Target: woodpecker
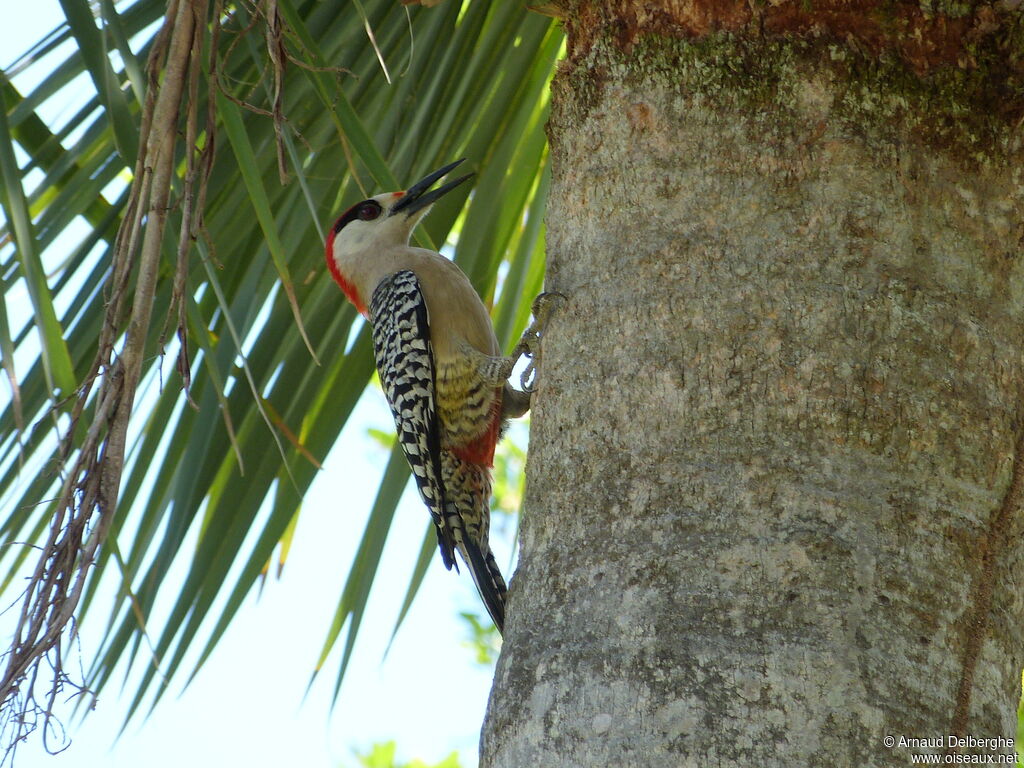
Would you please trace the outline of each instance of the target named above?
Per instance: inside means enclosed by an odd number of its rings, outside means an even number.
[[[529,409],[533,366],[538,362],[540,333],[554,294],[541,294],[534,306],[535,320],[511,355],[503,358],[486,308],[462,270],[437,252],[409,246],[410,234],[435,201],[472,176],[462,176],[428,193],[429,188],[463,161],[459,160],[431,173],[406,190],[383,194],[358,202],[338,218],[326,240],[325,253],[328,270],[352,304],[371,322],[375,362],[395,422],[398,438],[434,524],[443,565],[458,570],[453,554],[457,550],[470,572],[483,601],[500,633],[504,625],[506,585],[489,547],[489,503],[495,446],[506,420],[522,415]],[[523,391],[515,390],[507,381],[520,357],[525,354],[532,359],[521,380]]]

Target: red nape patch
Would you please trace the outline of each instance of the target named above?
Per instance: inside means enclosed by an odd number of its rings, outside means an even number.
[[[325,258],[327,266],[334,280],[338,283],[345,295],[349,300],[364,317],[368,317],[368,311],[366,306],[359,295],[354,285],[342,275],[333,256],[333,244],[334,234],[333,230],[326,241],[325,250]]]
[[[496,397],[491,409],[491,418],[488,428],[480,437],[464,446],[452,449],[452,453],[468,462],[493,467],[495,448],[500,429],[502,388],[498,387],[496,391]]]
[[[397,198],[395,199],[400,198],[404,196],[406,191],[402,190],[404,191],[397,191],[393,193],[392,192],[392,197]]]

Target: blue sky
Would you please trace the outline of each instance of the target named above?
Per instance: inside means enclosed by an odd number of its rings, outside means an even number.
[[[422,539],[427,512],[409,489],[399,508],[344,687],[332,713],[330,703],[337,663],[337,652],[307,695],[306,689],[369,510],[386,455],[366,434],[367,428],[392,429],[391,419],[379,391],[366,392],[348,428],[328,457],[305,502],[289,559],[281,580],[270,579],[259,596],[252,594],[195,683],[179,694],[183,680],[172,680],[171,689],[149,719],[134,722],[117,738],[138,669],[123,692],[112,684],[83,723],[70,726],[71,747],[59,756],[49,757],[36,737],[19,750],[16,765],[22,768],[73,766],[151,768],[300,765],[309,768],[354,766],[353,747],[364,748],[377,741],[397,740],[400,757],[437,761],[456,748],[467,766],[475,765],[478,734],[493,670],[475,665],[459,610],[481,611],[469,577],[445,572],[436,556],[417,600],[386,660],[382,657]],[[58,0],[7,3],[4,25],[0,25],[0,66],[7,66],[62,19]],[[84,624],[81,638],[83,662],[90,662],[102,629]],[[26,298],[16,291],[7,304],[14,327],[22,325],[29,311]],[[510,560],[511,532],[494,543],[500,564]],[[7,639],[14,621],[10,611],[0,617],[0,638]],[[0,384],[0,408],[10,394]],[[69,107],[59,104],[48,105],[57,115]],[[184,574],[186,562],[177,563],[177,573]],[[32,83],[14,81],[24,89]]]

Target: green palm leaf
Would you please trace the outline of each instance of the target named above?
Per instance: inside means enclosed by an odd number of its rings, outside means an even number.
[[[368,335],[322,267],[323,232],[337,212],[365,193],[395,188],[452,159],[467,157],[475,185],[443,198],[417,235],[423,245],[454,242],[454,255],[495,310],[498,334],[506,347],[522,330],[543,277],[542,218],[547,191],[546,88],[563,40],[553,22],[514,3],[446,2],[432,9],[404,7],[390,0],[279,3],[212,7],[197,32],[177,131],[166,232],[160,241],[138,393],[129,429],[118,505],[101,518],[105,537],[74,608],[79,630],[104,639],[84,681],[94,693],[104,689],[124,662],[147,665],[128,713],[159,701],[168,678],[194,675],[209,656],[280,543],[301,517],[301,501],[373,374]],[[67,20],[0,76],[0,163],[4,225],[0,247],[4,301],[0,303],[0,354],[10,390],[0,421],[1,574],[7,602],[38,555],[29,545],[44,546],[65,480],[103,409],[97,390],[111,370],[96,358],[104,326],[118,351],[128,324],[124,310],[110,328],[110,270],[134,208],[125,184],[141,182],[135,159],[145,147],[146,66],[168,46],[153,24],[166,9],[161,2],[99,3],[99,19],[85,0],[61,0]],[[309,666],[319,670],[345,633],[336,691],[351,653],[407,470],[393,452],[319,661]],[[35,71],[70,38],[80,49],[20,91],[20,76]],[[430,548],[423,548],[404,604],[394,606],[400,624],[422,580]],[[73,99],[77,110],[64,122],[50,118],[43,104],[53,98]],[[114,603],[101,599],[99,579],[109,571],[120,587]],[[184,583],[168,579],[172,562],[189,557]],[[90,531],[101,519],[85,509]],[[138,265],[123,274],[133,287]],[[93,93],[80,93],[83,72]],[[170,611],[155,610],[170,595]]]

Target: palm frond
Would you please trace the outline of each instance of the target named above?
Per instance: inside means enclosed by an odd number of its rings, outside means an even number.
[[[341,1],[214,5],[200,17],[188,53],[167,188],[166,230],[153,241],[152,282],[144,329],[129,328],[129,309],[143,301],[137,282],[147,268],[138,246],[156,224],[137,194],[149,171],[134,162],[147,149],[155,90],[174,24],[156,24],[164,10],[171,20],[187,1],[99,5],[99,20],[86,0],[62,0],[67,21],[12,65],[15,76],[0,76],[0,163],[4,225],[0,247],[4,301],[0,306],[0,355],[12,389],[0,417],[0,482],[3,585],[7,602],[48,536],[66,532],[55,515],[81,520],[85,539],[97,542],[94,567],[76,563],[85,578],[74,606],[78,629],[105,637],[84,684],[96,693],[109,683],[122,662],[148,664],[128,713],[160,700],[166,679],[201,668],[282,540],[301,518],[301,501],[373,373],[368,335],[322,268],[323,230],[343,205],[365,193],[394,187],[456,157],[468,157],[476,186],[442,199],[420,232],[424,245],[454,240],[454,255],[495,309],[503,345],[523,329],[543,274],[542,215],[546,193],[546,87],[563,40],[552,22],[513,3],[454,2],[408,10],[390,0],[363,0],[360,10]],[[391,458],[317,668],[348,627],[337,686],[349,658],[398,497],[408,481],[405,464]],[[118,504],[92,507],[68,480],[83,450],[94,451],[97,473],[114,457],[103,417],[123,404],[100,395],[128,351],[143,350],[122,469],[114,473]],[[65,120],[53,120],[46,106],[73,91],[80,108]],[[100,600],[99,579],[109,572],[121,586],[114,604]],[[422,552],[405,603],[395,611],[404,617],[426,568]],[[184,584],[168,579],[172,562],[190,559]],[[47,66],[25,94],[17,83]],[[104,333],[113,357],[97,356]],[[73,39],[79,50],[53,64]],[[190,649],[198,649],[198,663],[185,664]],[[109,306],[119,295],[124,303],[118,315]],[[171,595],[169,611],[155,609]],[[388,84],[379,57],[393,75]]]

